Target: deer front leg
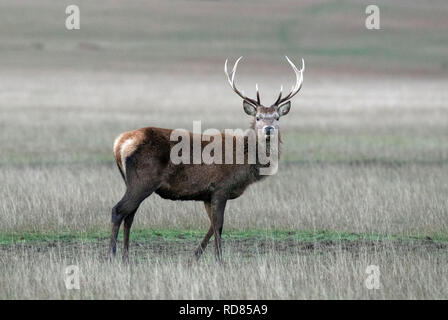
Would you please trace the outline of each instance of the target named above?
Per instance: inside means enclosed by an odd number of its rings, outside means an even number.
[[[226,204],[226,200],[218,199],[214,199],[211,204],[212,218],[212,225],[215,243],[215,253],[216,259],[221,265],[222,261],[222,252],[221,237],[224,219],[224,213]]]
[[[213,234],[213,227],[212,229],[211,225],[208,231],[198,248],[196,249],[195,254],[196,260],[198,261],[208,244],[210,239]]]
[[[196,260],[200,260],[199,259],[207,246],[211,237],[213,234],[212,220],[211,211],[211,206],[210,202],[206,201],[205,200],[204,204],[206,211],[211,223],[211,225],[208,231],[198,248],[196,249],[195,254]]]

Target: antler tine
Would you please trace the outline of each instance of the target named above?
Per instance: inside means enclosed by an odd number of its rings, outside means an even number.
[[[296,81],[296,88],[293,90],[300,90],[301,87],[303,82],[303,72],[305,69],[305,65],[303,57],[302,60],[302,66],[301,70],[298,70],[298,69],[290,60],[287,56],[285,56],[286,58],[293,68],[296,74],[296,79],[298,74],[300,71],[300,80]]]
[[[283,85],[281,85],[280,88],[280,92],[278,97],[275,103],[273,104],[276,105],[277,105],[280,100],[281,100],[283,88]]]
[[[240,56],[236,61],[232,70],[232,84],[233,88],[235,86],[234,83],[234,79],[237,67],[239,62],[243,57],[244,56]]]
[[[260,96],[257,82],[256,85],[256,89],[257,103],[260,104]]]
[[[232,70],[231,74],[230,76],[228,72],[227,65],[228,59],[226,59],[224,67],[224,71],[227,77],[227,79],[230,85],[234,91],[236,93],[244,100],[248,101],[257,106],[258,102],[254,100],[245,96],[244,93],[240,92],[236,87],[234,80],[236,72],[236,71],[239,61],[244,57],[240,56],[236,61]],[[259,99],[258,89],[257,91],[257,98]]]
[[[224,71],[225,72],[228,82],[232,87],[233,89],[232,83],[230,77],[228,73],[227,65],[228,59],[225,60]]]
[[[295,73],[296,77],[296,82],[293,86],[290,93],[282,99],[280,95],[279,97],[275,103],[277,105],[290,99],[299,92],[302,86],[303,82],[303,72],[305,69],[305,65],[303,57],[302,60],[302,66],[301,70],[298,70],[298,69],[290,59],[286,56],[285,57]]]

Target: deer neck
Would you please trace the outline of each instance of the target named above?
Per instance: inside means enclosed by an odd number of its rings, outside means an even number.
[[[269,175],[260,174],[260,169],[269,167],[270,164],[261,163],[261,162],[258,156],[258,150],[259,142],[264,143],[263,141],[259,141],[259,139],[265,139],[263,138],[259,138],[255,129],[252,127],[249,129],[252,130],[255,135],[256,139],[257,149],[256,163],[250,165],[250,171],[255,181],[261,180]],[[268,139],[266,142],[266,153],[267,157],[270,157],[270,153],[273,152],[277,153],[277,161],[279,160],[281,155],[280,151],[281,139],[280,132],[277,132],[278,136],[278,143],[272,145]],[[248,152],[249,149],[247,145],[244,151]],[[245,158],[248,159],[248,157]]]

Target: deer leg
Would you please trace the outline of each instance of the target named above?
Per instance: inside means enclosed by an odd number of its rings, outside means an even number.
[[[199,259],[204,251],[208,244],[210,239],[214,232],[212,227],[211,225],[208,231],[198,248],[196,249],[195,254],[196,259],[199,260]]]
[[[111,221],[112,219],[111,228],[111,234],[109,248],[109,259],[112,260],[116,255],[116,247],[117,239],[119,231],[123,218],[118,212],[117,214],[117,209],[118,203],[112,210],[112,214]]]
[[[116,222],[112,222],[111,229],[111,234],[109,248],[109,260],[111,261],[115,258],[116,254],[116,244],[120,226],[122,220]]]
[[[124,219],[123,230],[123,247],[122,258],[123,262],[128,262],[129,258],[128,257],[129,245],[129,241],[130,231],[134,218],[135,214],[137,210],[135,210],[135,211],[131,213]]]
[[[222,252],[221,237],[224,219],[224,213],[226,204],[226,200],[221,200],[215,199],[217,200],[212,201],[211,209],[212,213],[212,223],[215,245],[215,253],[216,259],[221,265],[222,261]]]
[[[197,249],[196,248],[195,254],[196,260],[200,260],[199,259],[207,246],[211,237],[213,234],[213,226],[211,225],[207,233],[203,239],[201,243]],[[206,201],[204,203],[206,211],[211,223],[212,224],[211,207],[210,202]]]
[[[134,194],[127,190],[125,194],[121,200],[116,204],[112,210],[112,226],[110,242],[109,249],[109,258],[112,259],[116,256],[116,249],[117,239],[120,227],[123,220],[125,220],[124,227],[124,231],[123,258],[126,254],[127,257],[130,230],[134,216],[140,204],[151,192],[143,194]]]

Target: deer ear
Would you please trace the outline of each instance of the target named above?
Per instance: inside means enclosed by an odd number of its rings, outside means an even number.
[[[283,116],[289,113],[291,105],[291,102],[289,101],[283,104],[278,107],[278,112],[280,116]]]
[[[244,110],[248,115],[255,116],[257,111],[256,107],[251,103],[245,100],[243,100],[243,106]]]

